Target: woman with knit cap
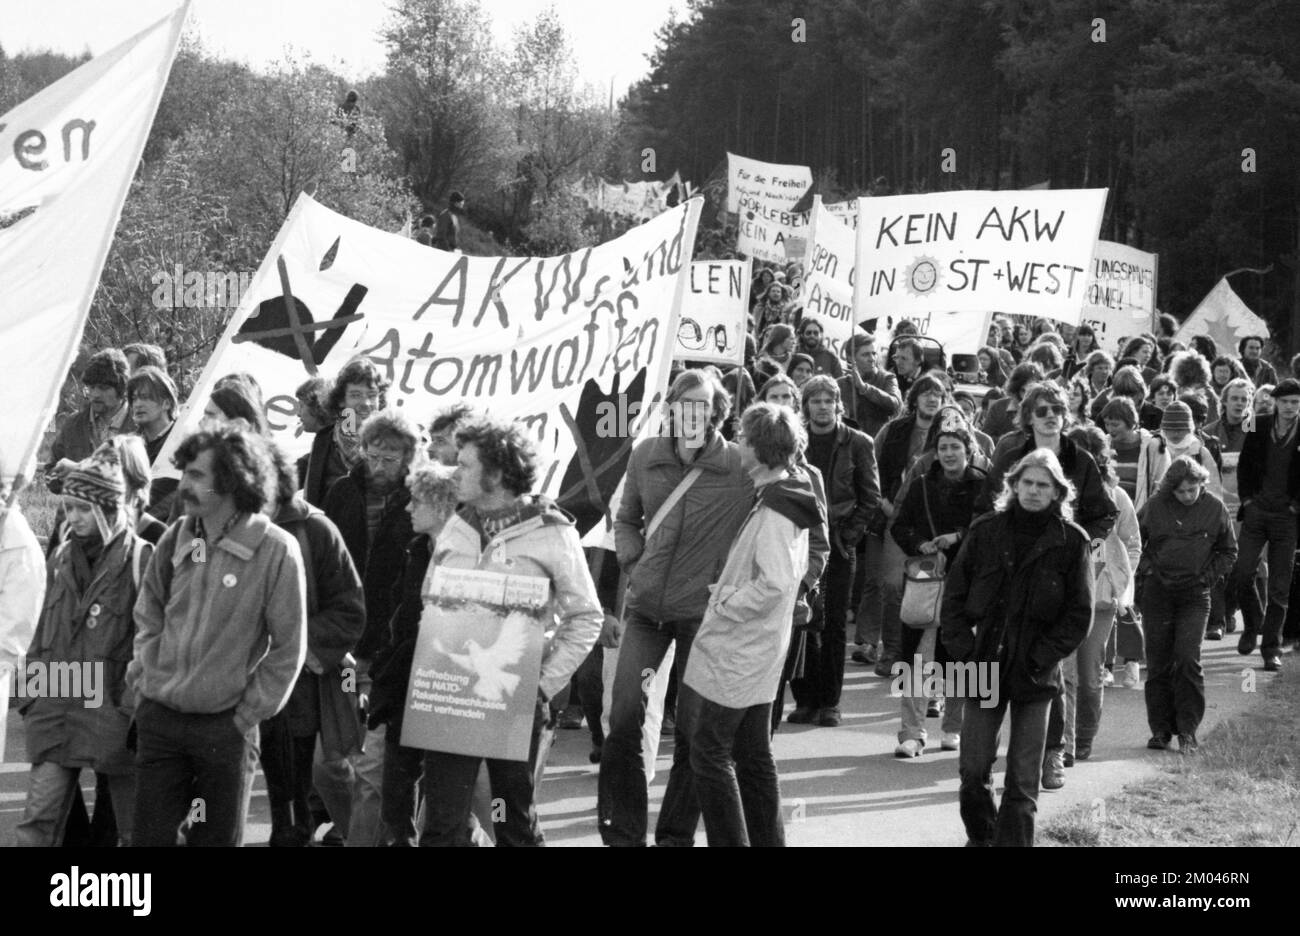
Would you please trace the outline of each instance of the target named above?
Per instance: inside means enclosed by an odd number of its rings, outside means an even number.
[[[81,686],[46,684],[44,695],[28,699],[22,707],[28,755],[32,764],[26,805],[16,833],[20,845],[51,846],[62,841],[64,825],[81,770],[86,767],[107,775],[122,843],[130,844],[134,811],[135,770],[125,742],[134,702],[123,678],[132,656],[135,630],[132,611],[139,581],[153,549],[136,535],[126,503],[126,485],[114,450],[102,447],[66,474],[63,485],[63,505],[67,514],[68,536],[48,559],[46,601],[27,658],[29,674],[34,664],[48,674],[67,670],[81,675]]]

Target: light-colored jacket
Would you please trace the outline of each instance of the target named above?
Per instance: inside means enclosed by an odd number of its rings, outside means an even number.
[[[730,708],[741,709],[774,701],[792,632],[792,615],[798,592],[798,583],[806,571],[808,559],[808,530],[760,500],[741,527],[717,583],[710,587],[710,597],[682,681],[709,701]]]
[[[46,586],[45,560],[38,541],[20,510],[14,506],[0,522],[0,666],[15,666],[24,656],[35,631],[43,603]]]
[[[215,714],[233,708],[236,726],[244,733],[283,709],[307,655],[306,583],[302,557],[295,536],[276,527],[265,515],[243,516],[215,546],[200,549],[193,518],[186,516],[163,533],[144,578],[134,610],[137,630],[127,682],[140,695],[185,713]]]
[[[1109,492],[1119,510],[1116,522],[1104,541],[1103,548],[1104,567],[1095,584],[1094,593],[1094,605],[1128,607],[1134,603],[1134,572],[1141,557],[1141,540],[1136,511],[1132,500],[1119,485],[1109,486]]]
[[[1135,509],[1140,510],[1149,499],[1156,494],[1172,460],[1172,456],[1167,445],[1159,434],[1153,434],[1151,438],[1144,442],[1139,454],[1134,503]],[[1223,492],[1219,469],[1210,451],[1200,439],[1196,439],[1191,447],[1183,453],[1195,458],[1209,473],[1206,489],[1218,499],[1223,500]]]
[[[480,548],[481,534],[459,513],[450,518],[437,538],[435,553],[426,576],[426,592],[434,569],[440,565],[463,569],[475,569],[548,578],[551,582],[551,602],[542,619],[554,618],[557,624],[544,649],[538,686],[549,700],[562,690],[595,644],[605,619],[574,523],[566,513],[546,501],[539,512],[500,532]]]

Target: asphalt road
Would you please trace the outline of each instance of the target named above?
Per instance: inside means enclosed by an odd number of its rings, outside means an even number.
[[[868,669],[849,662],[845,684],[842,725],[834,729],[783,724],[774,742],[787,824],[787,842],[793,846],[860,845],[961,846],[965,839],[957,808],[957,753],[937,750],[938,720],[930,720],[931,746],[919,759],[899,760],[892,755],[899,723],[898,702],[888,695],[889,680],[873,676]],[[1142,692],[1117,688],[1106,691],[1102,725],[1091,759],[1067,769],[1064,789],[1042,792],[1039,801],[1039,821],[1079,804],[1096,804],[1128,784],[1154,773],[1161,761],[1180,755],[1146,751],[1147,730]],[[595,815],[597,767],[589,764],[590,736],[586,729],[559,731],[540,794],[540,813],[549,845],[599,846]],[[1253,698],[1245,673],[1251,672],[1260,690],[1273,675],[1262,672],[1258,654],[1245,658],[1235,654],[1235,638],[1202,645],[1207,683],[1207,714],[1200,733],[1202,739],[1217,722],[1246,708]],[[15,845],[14,829],[21,816],[29,769],[24,759],[22,725],[16,712],[8,715],[8,744],[4,763],[0,765],[0,846]],[[246,839],[253,846],[266,842],[270,831],[263,779],[258,775]],[[657,775],[650,788],[651,830],[665,786],[671,757],[670,739],[661,748]],[[88,803],[93,795],[93,774],[82,774]],[[1000,787],[1002,760],[995,766],[995,781]],[[1300,663],[1293,654],[1283,659],[1292,666]],[[705,844],[702,827],[696,843]]]

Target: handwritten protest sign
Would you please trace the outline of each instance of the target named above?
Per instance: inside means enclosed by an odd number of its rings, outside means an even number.
[[[853,297],[855,277],[856,235],[848,226],[829,212],[819,196],[814,196],[814,204],[811,214],[811,245],[808,253],[801,293],[805,316],[815,317],[822,325],[824,342],[828,348],[838,355],[842,346],[854,332]]]
[[[804,246],[787,247],[787,240],[806,240],[809,213],[790,210],[804,195],[812,183],[811,170],[805,166],[771,164],[728,153],[729,181],[727,196],[727,210],[737,214],[737,250],[747,256],[764,260],[783,262],[802,259]]]
[[[1106,195],[1103,189],[1046,191],[958,191],[929,194],[859,198],[857,321],[886,316],[921,316],[934,311],[986,312],[992,308],[1005,313],[1052,317],[1074,325],[1079,319]]]
[[[1158,255],[1140,251],[1128,246],[1098,239],[1091,263],[1080,322],[1089,324],[1094,330],[1096,347],[1113,352],[1121,340],[1150,329],[1155,316]]]
[[[462,400],[478,410],[522,421],[538,452],[538,492],[550,495],[577,517],[579,532],[596,536],[613,527],[608,504],[623,474],[634,436],[665,391],[701,200],[693,199],[600,246],[553,258],[479,258],[438,251],[355,222],[302,195],[291,212],[198,381],[171,437],[154,464],[155,476],[176,476],[169,457],[178,442],[196,427],[216,379],[232,372],[248,372],[262,384],[271,433],[294,456],[311,446],[296,420],[294,390],[310,374],[334,375],[349,359],[363,355],[377,364],[390,383],[386,404],[404,409],[416,423],[427,424],[437,411]],[[602,421],[601,414],[611,410],[628,418]]]
[[[516,761],[527,761],[536,705],[550,583],[548,578],[435,566],[430,574],[408,686],[401,735],[401,745],[422,749]]]
[[[673,357],[678,360],[739,366],[743,361],[748,313],[752,263],[747,260],[717,260],[713,261],[696,261],[691,264],[690,285],[685,297],[677,332]]]
[[[856,231],[858,222],[857,201],[853,200],[824,204],[825,210],[848,226],[851,230]]]

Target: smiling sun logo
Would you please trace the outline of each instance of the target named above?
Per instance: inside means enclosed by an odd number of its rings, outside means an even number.
[[[906,272],[905,281],[905,286],[910,293],[917,296],[924,296],[933,292],[940,283],[940,273],[938,261],[932,257],[922,256],[916,259]]]

